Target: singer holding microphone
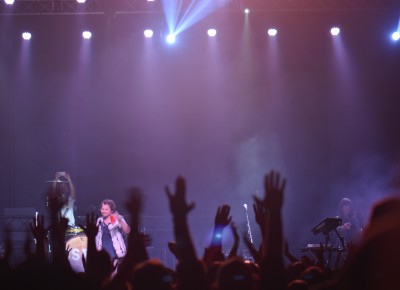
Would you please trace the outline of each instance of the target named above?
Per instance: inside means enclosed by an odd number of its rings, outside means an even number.
[[[130,232],[130,227],[125,220],[123,216],[119,214],[116,210],[116,205],[114,201],[110,199],[106,199],[101,202],[100,208],[101,216],[97,220],[98,232],[96,236],[96,244],[97,250],[106,250],[109,254],[112,260],[114,265],[117,265],[121,259],[126,255],[126,247],[124,237],[124,235],[128,235]]]
[[[340,200],[337,210],[337,218],[342,219],[342,225],[338,227],[338,231],[344,239],[345,244],[352,242],[352,243],[357,244],[360,240],[362,229],[354,208],[351,199],[345,197]]]

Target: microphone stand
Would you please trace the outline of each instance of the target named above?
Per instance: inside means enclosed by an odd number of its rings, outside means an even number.
[[[253,243],[253,240],[250,226],[248,214],[247,209],[247,204],[244,204],[244,205],[246,216],[247,225],[248,235],[250,242]]]
[[[247,204],[243,204],[243,205],[245,209],[246,216],[247,228],[247,234],[249,239],[252,244],[253,244],[253,240],[252,236],[251,229],[250,225],[249,220],[247,209]],[[250,261],[251,257],[249,253],[249,258],[248,258]]]

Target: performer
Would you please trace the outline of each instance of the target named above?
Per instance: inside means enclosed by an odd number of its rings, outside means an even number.
[[[360,238],[362,230],[360,224],[356,215],[356,212],[353,207],[352,201],[348,198],[342,198],[338,205],[337,212],[337,217],[342,219],[342,224],[338,227],[338,231],[340,235],[344,238],[344,243],[346,244],[350,242],[357,244]]]
[[[69,228],[75,228],[75,221],[76,205],[75,207],[76,199],[76,191],[73,183],[69,173],[67,172],[56,172],[55,177],[53,181],[53,191],[58,197],[60,201],[63,205],[60,211],[61,217],[68,218],[68,224]]]
[[[121,258],[123,258],[126,254],[126,246],[124,236],[130,233],[130,227],[125,220],[123,216],[119,214],[116,210],[116,205],[114,201],[110,199],[106,199],[101,202],[100,208],[101,216],[97,219],[98,232],[96,236],[96,246],[98,250],[105,249],[109,253],[114,265],[118,264]]]

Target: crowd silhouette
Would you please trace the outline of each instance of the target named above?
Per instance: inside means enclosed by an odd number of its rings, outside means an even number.
[[[356,290],[381,289],[386,290],[399,289],[400,268],[398,264],[400,260],[400,199],[391,195],[373,205],[370,216],[358,244],[347,244],[347,259],[341,268],[329,268],[323,260],[324,244],[317,252],[315,261],[306,256],[296,257],[290,253],[289,246],[283,235],[282,209],[284,205],[284,196],[286,181],[277,171],[270,171],[264,177],[264,196],[253,196],[253,209],[262,239],[258,248],[254,247],[246,233],[240,235],[230,214],[230,206],[226,204],[219,206],[215,214],[213,235],[209,245],[199,256],[196,252],[188,223],[188,216],[196,204],[187,201],[186,182],[182,176],[177,176],[173,190],[167,185],[165,191],[173,223],[173,231],[175,240],[168,243],[168,248],[178,261],[175,268],[166,267],[159,259],[150,258],[146,249],[152,241],[150,236],[140,231],[142,204],[142,194],[138,188],[131,189],[124,204],[131,230],[126,239],[127,253],[116,267],[107,251],[96,247],[96,237],[98,233],[97,216],[94,212],[87,213],[85,225],[81,225],[87,238],[87,254],[82,256],[82,266],[85,271],[78,272],[74,271],[68,258],[70,247],[66,248],[65,239],[68,220],[60,215],[62,205],[56,197],[52,199],[51,188],[46,194],[49,198],[49,225],[45,225],[45,216],[33,217],[30,227],[33,238],[27,239],[24,249],[25,258],[15,266],[10,264],[13,248],[10,236],[11,232],[6,230],[5,249],[0,261],[0,276],[5,289],[48,289],[151,290],[270,290],[299,289],[320,290],[325,289]],[[233,232],[234,244],[226,256],[222,250],[222,236],[228,227]],[[254,260],[248,260],[238,254],[240,240],[246,245]],[[47,249],[51,243],[51,254]]]

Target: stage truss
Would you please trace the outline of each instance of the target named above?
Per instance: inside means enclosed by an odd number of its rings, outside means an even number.
[[[5,5],[4,0],[0,0],[0,15],[37,15],[72,14],[113,14],[158,13],[162,13],[162,0],[146,1],[148,0],[88,0],[84,3],[80,4],[75,0],[15,0],[14,5]],[[400,1],[396,0],[230,0],[227,5],[219,11],[230,12],[239,12],[248,7],[252,12],[256,12],[280,10],[286,11],[321,10],[357,10],[380,9],[400,9]],[[184,5],[188,5],[192,0],[183,0]]]

